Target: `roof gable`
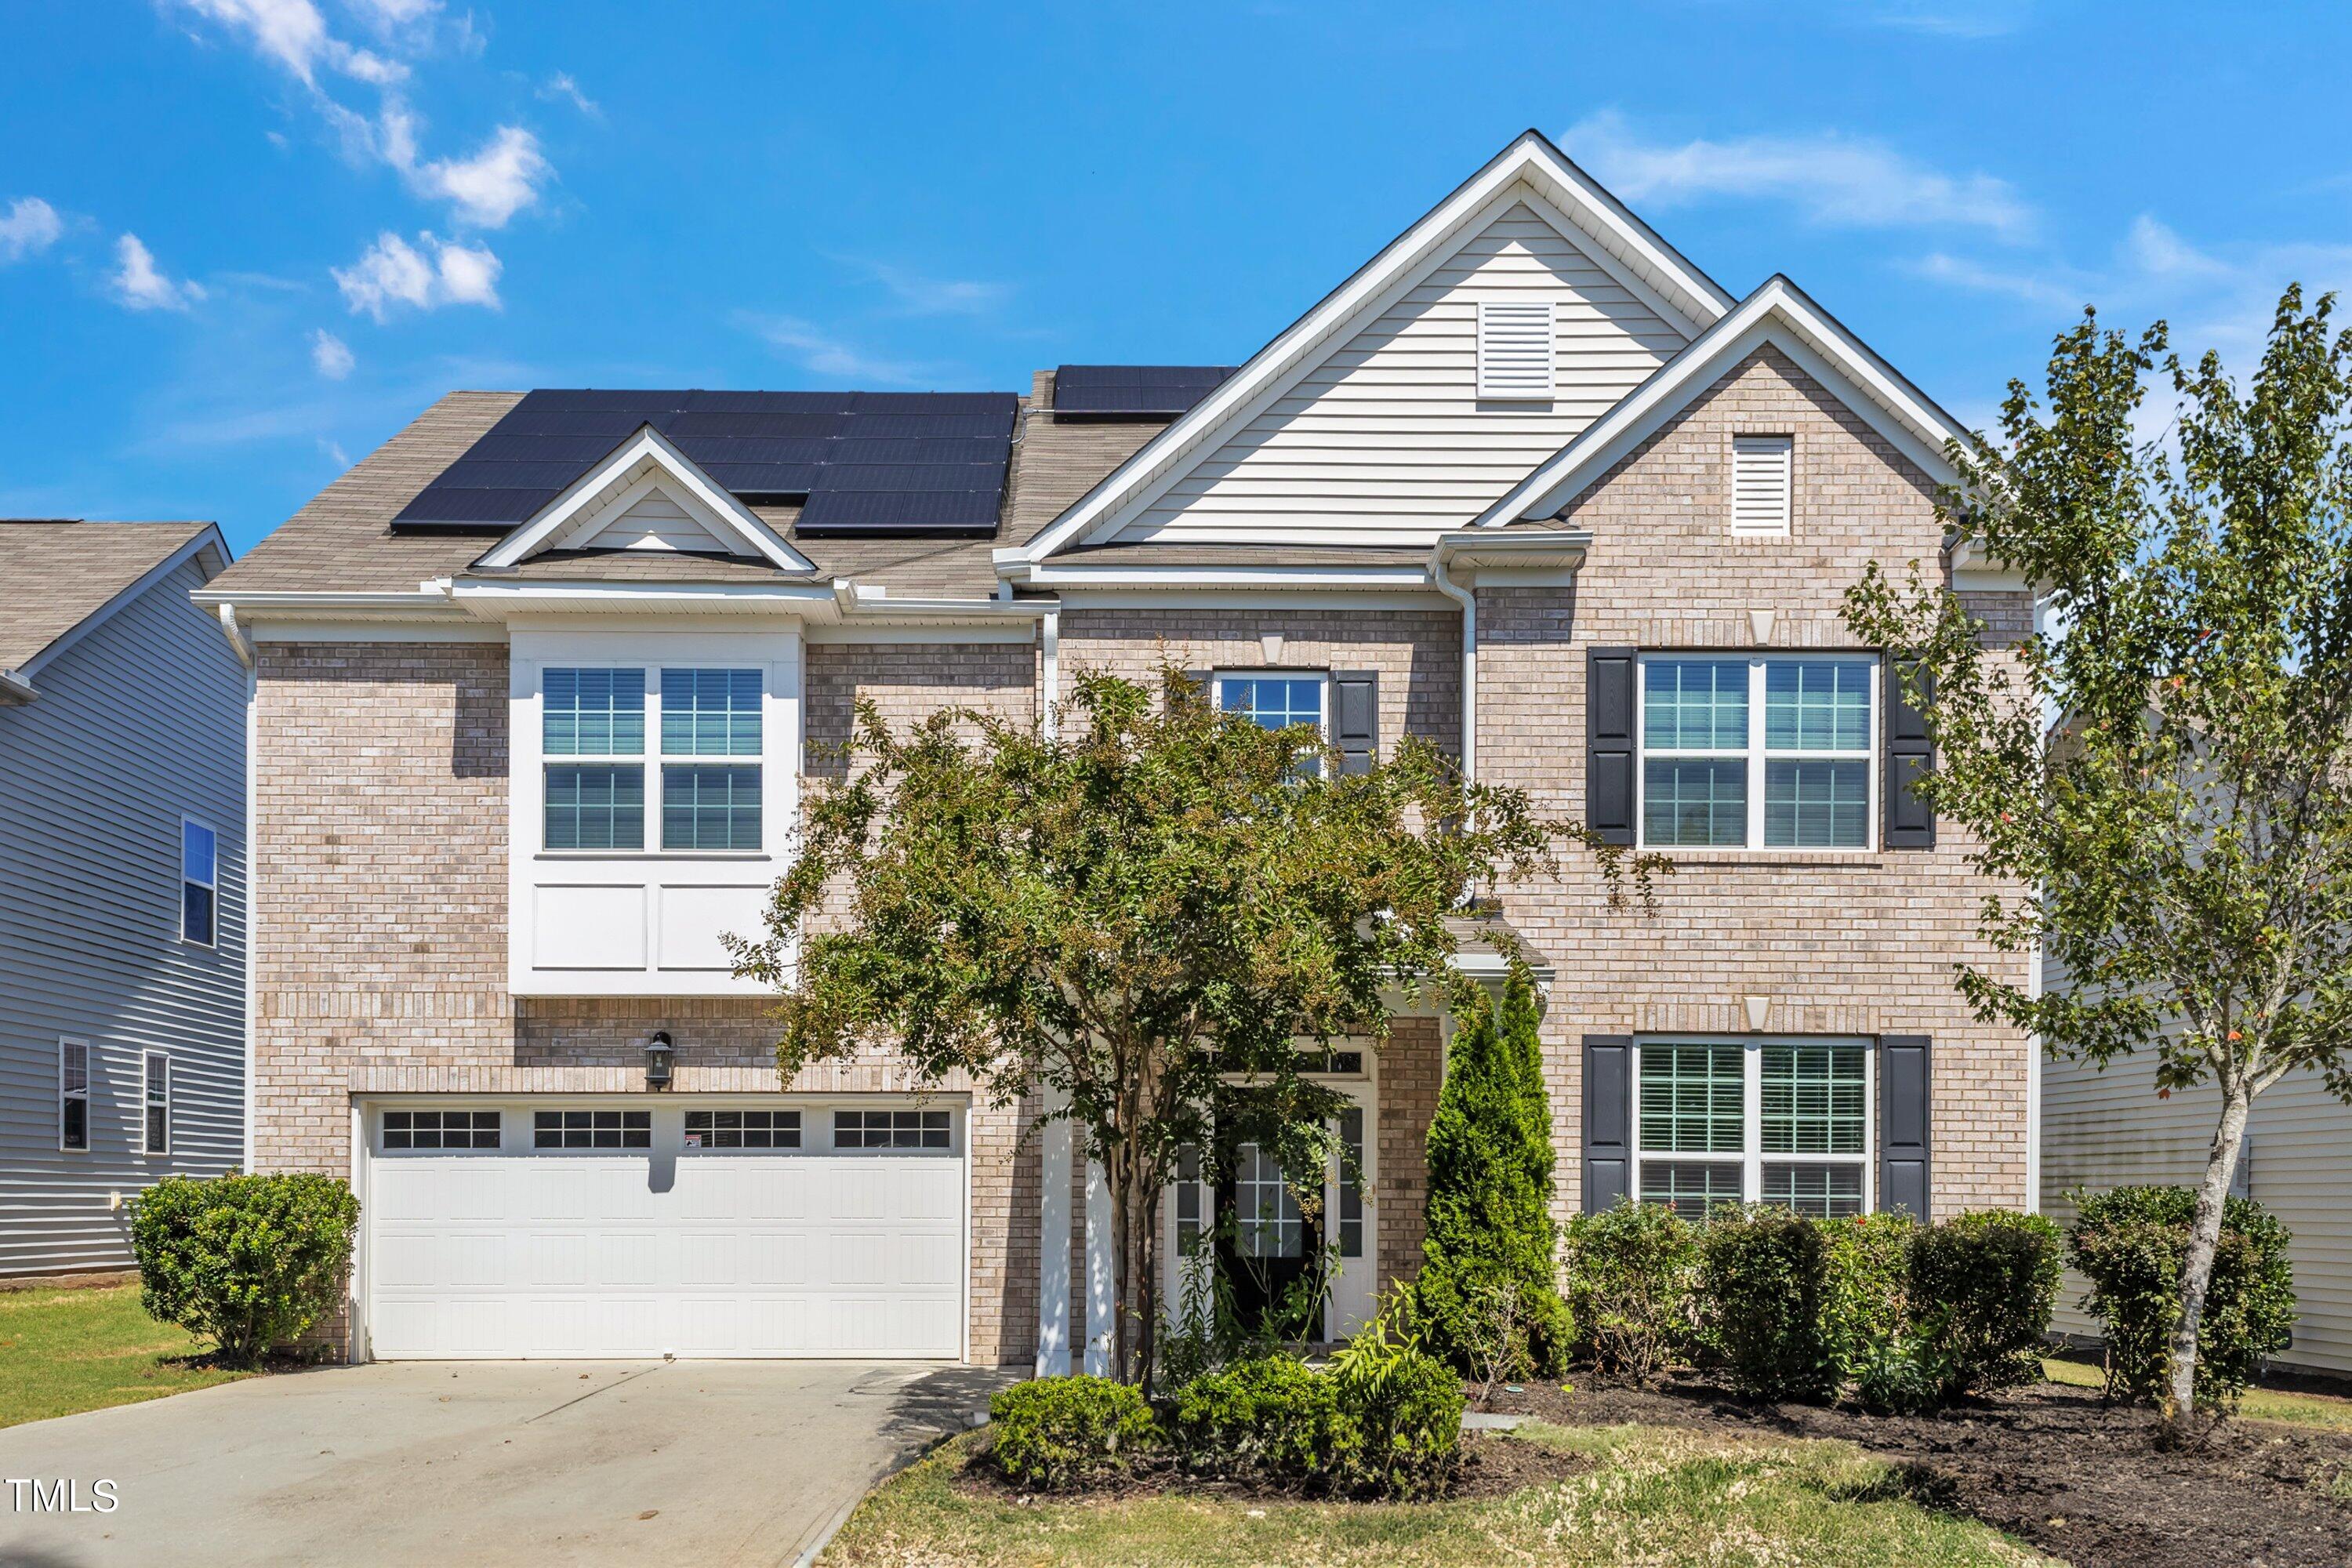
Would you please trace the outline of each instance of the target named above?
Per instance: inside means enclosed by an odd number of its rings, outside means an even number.
[[[1722,374],[1766,344],[1778,348],[1822,384],[1839,391],[1850,409],[1937,483],[1951,483],[1956,477],[1945,452],[1946,444],[1963,436],[1963,427],[1782,275],[1774,275],[1637,388],[1484,511],[1475,526],[1489,527],[1554,517],[1589,485],[1708,389]]]
[[[215,525],[206,522],[27,522],[0,521],[0,598],[8,607],[0,619],[0,675],[15,676],[21,686],[50,660],[186,561],[194,557],[207,580],[227,565],[229,552]]]
[[[790,574],[813,573],[814,565],[703,470],[647,423],[479,558],[476,565],[489,569],[509,568],[548,551],[590,548],[639,548],[674,552],[690,549],[762,560]],[[648,527],[653,515],[637,511],[656,495],[667,504],[658,510],[676,514],[667,529]]]
[[[1539,133],[1529,131],[1514,142],[1244,364],[1238,372],[1110,474],[1028,545],[998,552],[1000,563],[1018,568],[1070,547],[1109,541],[1182,476],[1214,455],[1224,441],[1262,416],[1305,376],[1344,349],[1358,331],[1395,306],[1449,258],[1522,205],[1565,236],[1620,289],[1681,335],[1696,334],[1731,307],[1731,298],[1626,210]]]

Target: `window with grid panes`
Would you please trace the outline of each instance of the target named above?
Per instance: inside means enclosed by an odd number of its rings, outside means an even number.
[[[538,1149],[648,1149],[650,1145],[650,1111],[584,1109],[535,1111],[533,1121],[533,1146]]]
[[[801,1114],[794,1110],[719,1110],[688,1111],[685,1120],[686,1148],[694,1149],[798,1149],[801,1145]]]
[[[542,675],[542,750],[544,757],[543,845],[550,851],[641,850],[645,843],[645,671],[641,668],[550,668]]]
[[[1769,1203],[1822,1218],[1862,1213],[1868,1205],[1872,1131],[1870,1049],[1856,1042],[1749,1042],[1645,1040],[1637,1044],[1637,1190],[1641,1202],[1662,1204],[1692,1219],[1720,1204]]]
[[[1649,655],[1641,664],[1641,842],[1651,847],[1866,848],[1874,842],[1872,807],[1874,770],[1876,660],[1870,656],[1795,656]]]
[[[758,851],[762,846],[761,675],[756,668],[665,668],[661,671],[662,847],[667,850]],[[739,760],[676,762],[678,757]]]
[[[491,1110],[388,1110],[382,1115],[383,1146],[387,1150],[497,1150],[500,1144],[501,1112]]]
[[[944,1150],[951,1147],[950,1112],[941,1110],[871,1110],[836,1111],[835,1119],[835,1142],[836,1149],[910,1149]]]

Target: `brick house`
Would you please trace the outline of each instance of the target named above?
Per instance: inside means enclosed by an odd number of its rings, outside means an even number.
[[[1541,960],[1564,1211],[1631,1194],[1679,1205],[1769,1198],[1817,1213],[2028,1204],[2035,1076],[2026,1039],[1975,1023],[1950,988],[1985,888],[1904,786],[1927,759],[1880,656],[1847,637],[1840,599],[1867,561],[1919,568],[1965,593],[1997,637],[2031,616],[2021,584],[1948,554],[1932,506],[1950,418],[1782,278],[1735,300],[1534,132],[1519,138],[1241,367],[1062,366],[1015,394],[451,393],[335,482],[204,595],[255,656],[253,1063],[257,1166],[349,1173],[369,1216],[341,1335],[352,1355],[897,1355],[1066,1367],[1105,1330],[1106,1218],[1065,1129],[881,1057],[776,1080],[761,997],[730,973],[722,933],[753,929],[804,776],[831,767],[858,697],[907,719],[952,701],[1042,719],[1077,668],[1201,669],[1220,706],[1321,724],[1341,747],[1377,751],[1420,731],[1558,814],[1675,857],[1654,911],[1612,908],[1589,864],[1502,901]],[[1404,1016],[1385,1044],[1333,1058],[1365,1190],[1332,1170],[1335,1336],[1419,1260],[1423,1140],[1442,1068],[1442,1020]],[[1318,1244],[1277,1181],[1250,1164],[1171,1194],[1171,1228],[1234,1204],[1276,1255]]]

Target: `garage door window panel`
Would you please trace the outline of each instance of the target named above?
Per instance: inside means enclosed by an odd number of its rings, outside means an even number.
[[[835,1113],[835,1145],[840,1150],[949,1150],[951,1146],[951,1115],[946,1111],[917,1110],[846,1110]]]
[[[689,1150],[791,1150],[802,1147],[801,1114],[793,1110],[690,1110],[685,1117],[686,1147]]]
[[[565,1110],[534,1111],[533,1146],[541,1150],[644,1150],[651,1147],[651,1112],[644,1110]]]
[[[393,1110],[383,1113],[383,1147],[387,1151],[418,1151],[498,1150],[501,1140],[501,1113],[497,1110]]]

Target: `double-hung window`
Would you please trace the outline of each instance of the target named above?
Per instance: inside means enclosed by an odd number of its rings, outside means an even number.
[[[212,947],[216,942],[218,848],[215,830],[191,818],[182,818],[182,853],[183,869],[181,892],[182,940],[193,943]]]
[[[1641,660],[1641,843],[1646,847],[1869,848],[1874,845],[1877,660],[1867,655],[1791,656],[1651,655]]]
[[[1221,673],[1216,679],[1216,705],[1223,712],[1247,716],[1262,727],[1276,731],[1297,727],[1312,728],[1319,741],[1327,734],[1326,677],[1319,673]],[[1313,756],[1301,760],[1301,772],[1320,773],[1320,757]]]
[[[1638,1043],[1636,1123],[1639,1198],[1696,1219],[1720,1204],[1762,1203],[1823,1218],[1861,1214],[1870,1205],[1872,1054],[1865,1043],[1831,1040],[1656,1040]]]
[[[166,1052],[146,1052],[142,1060],[143,1152],[150,1155],[168,1155],[171,1146],[171,1110],[170,1058]]]
[[[551,851],[636,853],[646,850],[648,817],[657,823],[660,851],[759,851],[762,847],[762,673],[757,668],[548,668],[542,677],[542,744],[545,775],[543,847]],[[650,723],[658,760],[648,760],[649,709],[657,716]]]
[[[87,1042],[61,1038],[58,1047],[58,1145],[61,1151],[78,1152],[89,1150],[89,1055]]]

